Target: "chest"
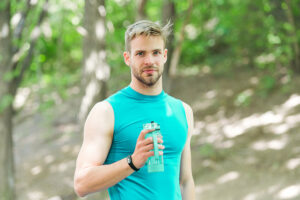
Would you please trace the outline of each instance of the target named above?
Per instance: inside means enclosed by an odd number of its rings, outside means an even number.
[[[164,153],[164,157],[170,157],[181,154],[185,144],[187,136],[187,132],[188,128],[185,113],[182,104],[169,102],[165,102],[153,104],[149,103],[142,102],[133,104],[128,104],[125,106],[121,106],[116,110],[118,110],[115,115],[115,125],[113,141],[113,147],[116,151],[121,152],[131,153],[134,151],[137,139],[139,135],[143,128],[143,124],[148,123],[154,121],[160,125],[160,131],[163,137],[163,145],[165,146]]]

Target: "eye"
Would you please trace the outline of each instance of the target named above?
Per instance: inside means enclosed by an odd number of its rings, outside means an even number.
[[[135,55],[142,56],[145,54],[143,52],[139,52]]]
[[[154,51],[153,54],[156,55],[160,54],[160,51]]]

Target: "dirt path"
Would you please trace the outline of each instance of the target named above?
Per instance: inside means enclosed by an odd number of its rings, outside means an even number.
[[[196,191],[197,199],[214,200],[281,200],[286,199],[293,200],[300,199],[300,91],[297,87],[300,83],[300,77],[296,78],[289,84],[284,86],[280,85],[280,78],[278,86],[270,91],[266,98],[260,92],[261,88],[257,80],[263,75],[240,71],[233,76],[203,75],[185,76],[177,77],[172,90],[172,94],[190,104],[194,110],[195,120],[195,134],[192,141],[193,172],[196,185]],[[72,189],[75,160],[81,144],[81,133],[80,128],[76,121],[76,115],[74,107],[78,107],[78,98],[74,97],[68,103],[62,104],[45,113],[36,113],[24,119],[24,115],[28,114],[26,110],[17,117],[15,121],[16,126],[14,136],[15,143],[17,187],[18,199],[23,200],[39,200],[45,199],[58,200],[77,199]],[[92,195],[86,199],[106,199],[106,193]]]
[[[196,76],[187,78],[175,88],[175,96],[181,97],[192,106],[195,113],[196,134],[193,139],[192,147],[193,157],[193,169],[196,185],[197,198],[208,200],[274,200],[289,199],[293,200],[300,199],[300,102],[299,77],[286,86],[279,86],[272,91],[267,98],[254,94],[259,93],[260,86],[254,81],[262,75],[239,72],[234,77],[222,78],[215,76]],[[237,95],[244,91],[254,92],[248,107],[236,106]],[[191,91],[184,89],[185,85],[192,85]],[[289,86],[289,91],[285,93],[281,90]]]

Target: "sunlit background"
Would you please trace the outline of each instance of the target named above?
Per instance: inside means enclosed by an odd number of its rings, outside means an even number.
[[[127,26],[138,19],[147,19],[165,24],[169,19],[173,24],[173,30],[168,43],[168,62],[165,66],[164,87],[165,91],[189,104],[194,109],[195,129],[191,144],[192,151],[193,173],[196,189],[196,199],[215,200],[300,200],[300,194],[300,49],[300,0],[212,0],[208,1],[186,0],[166,0],[160,1],[138,0],[85,0],[0,0],[0,134],[3,139],[0,143],[0,158],[6,162],[0,161],[0,191],[9,191],[6,186],[11,185],[15,197],[8,198],[10,191],[5,199],[32,200],[74,200],[79,199],[73,191],[73,178],[76,160],[82,141],[82,128],[86,115],[93,105],[118,90],[128,85],[130,80],[130,70],[124,63],[122,55],[124,50],[124,34]],[[108,199],[107,191],[91,194],[86,199]]]

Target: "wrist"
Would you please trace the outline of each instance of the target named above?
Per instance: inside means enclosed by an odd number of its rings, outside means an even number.
[[[141,168],[139,168],[135,165],[134,165],[132,157],[132,155],[128,155],[126,159],[127,159],[127,162],[130,167],[131,168],[135,171],[137,171]]]

